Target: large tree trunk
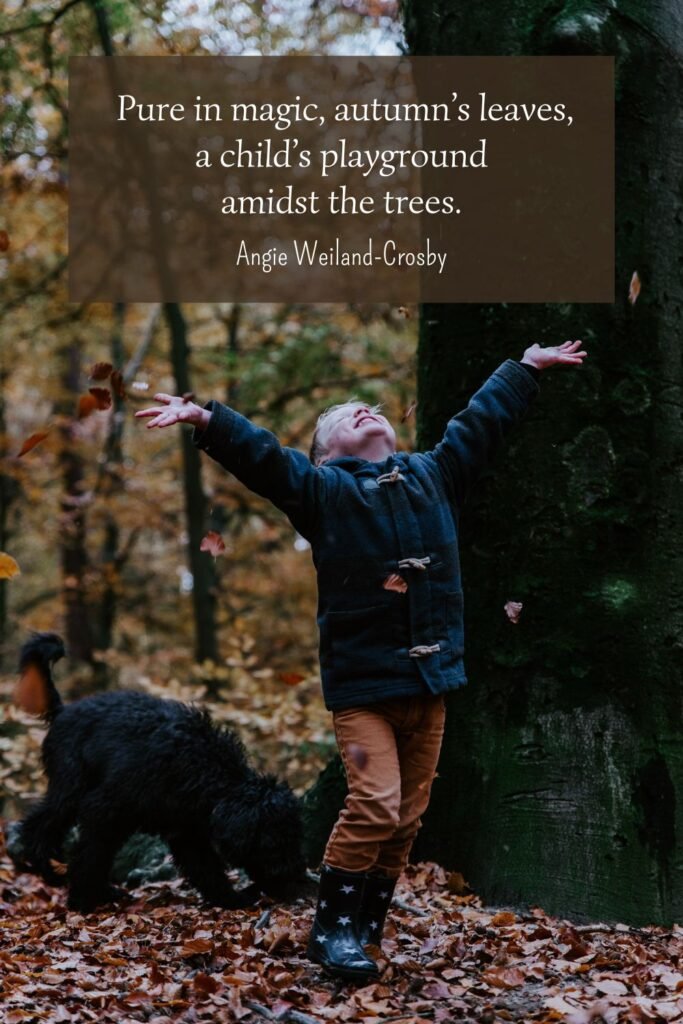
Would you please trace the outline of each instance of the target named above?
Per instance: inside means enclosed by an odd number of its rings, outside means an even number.
[[[539,400],[487,477],[480,482],[461,519],[461,547],[466,606],[466,666],[470,684],[451,697],[443,757],[428,816],[413,856],[432,857],[461,872],[486,901],[541,904],[548,912],[623,920],[635,924],[673,922],[683,912],[683,851],[675,804],[683,805],[683,735],[680,692],[683,662],[683,452],[681,335],[683,226],[683,121],[670,113],[680,106],[683,60],[683,8],[678,1],[610,4],[496,0],[475,7],[452,0],[431,4],[403,0],[407,38],[412,54],[612,54],[616,56],[617,300],[613,306],[536,306],[426,305],[422,308],[419,351],[420,445],[432,446],[446,422],[505,357],[518,358],[533,341],[547,345],[581,337],[590,355],[584,370],[557,368],[543,375]],[[519,625],[509,624],[502,608],[508,599],[524,602]],[[644,288],[634,308],[627,301],[629,280],[637,269]]]

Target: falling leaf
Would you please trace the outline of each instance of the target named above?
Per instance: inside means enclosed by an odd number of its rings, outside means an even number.
[[[366,766],[368,761],[367,751],[360,745],[355,743],[351,743],[346,746],[346,751],[349,757],[356,766],[362,771]]]
[[[411,319],[411,314],[410,309],[406,306],[399,306],[397,311],[399,315],[407,319]]]
[[[303,681],[306,678],[303,674],[295,672],[280,672],[277,677],[287,685],[292,686],[296,685]]]
[[[401,423],[404,423],[413,416],[414,413],[417,406],[417,402],[412,402],[408,407],[403,414],[401,418]]]
[[[78,419],[84,419],[97,409],[97,399],[91,394],[81,395],[79,399],[78,408]]]
[[[398,574],[390,574],[384,581],[382,585],[385,590],[393,591],[399,593],[403,593],[407,592],[408,586],[405,580]]]
[[[67,864],[51,858],[49,861],[49,865],[57,875],[63,876],[67,874],[68,869]]]
[[[118,370],[113,370],[111,374],[110,384],[111,384],[112,391],[117,397],[122,399],[125,398],[125,384],[123,374]]]
[[[29,665],[20,676],[14,691],[14,703],[29,715],[42,715],[47,711],[49,704],[48,686],[46,678],[35,665]]]
[[[93,387],[89,389],[90,396],[91,394],[95,400],[97,409],[102,411],[110,408],[112,403],[112,399],[110,390],[106,388],[97,387]]]
[[[191,391],[183,393],[182,398],[183,403],[193,402],[195,398],[195,394]]]
[[[23,443],[17,457],[21,457],[29,452],[44,440],[48,436],[48,432],[36,432],[28,437]]]
[[[97,381],[103,381],[110,377],[113,367],[111,363],[107,362],[97,362],[92,367],[89,375],[90,379]]]
[[[200,546],[200,551],[209,553],[216,557],[226,551],[226,545],[219,533],[212,531],[208,531],[202,539]]]
[[[16,560],[6,553],[0,551],[0,579],[10,579],[20,574],[20,569]]]
[[[523,603],[520,602],[508,601],[504,607],[505,612],[510,622],[514,624],[518,623],[521,611],[523,607]]]
[[[0,252],[4,252],[8,250],[10,243],[8,232],[5,230],[0,230]]]
[[[146,392],[149,388],[149,384],[145,382],[139,381],[134,381],[131,385],[132,389],[139,392]]]
[[[637,271],[634,271],[630,282],[628,299],[631,305],[635,305],[641,290],[641,282]]]

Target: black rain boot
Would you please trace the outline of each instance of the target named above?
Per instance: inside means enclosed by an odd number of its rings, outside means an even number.
[[[323,865],[321,870],[318,903],[306,953],[310,959],[319,964],[329,973],[345,979],[367,983],[379,977],[376,962],[366,955],[356,933],[356,921],[366,875],[347,872]]]
[[[357,934],[362,945],[372,944],[380,947],[387,913],[395,890],[397,878],[391,878],[382,874],[367,874],[358,913],[357,926]]]

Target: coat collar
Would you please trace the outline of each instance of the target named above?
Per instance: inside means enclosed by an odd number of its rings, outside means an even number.
[[[330,467],[338,467],[350,472],[356,472],[364,470],[373,474],[379,474],[390,472],[399,453],[394,453],[384,460],[376,462],[364,459],[354,456],[342,456],[333,460],[329,460],[323,463],[321,468]]]

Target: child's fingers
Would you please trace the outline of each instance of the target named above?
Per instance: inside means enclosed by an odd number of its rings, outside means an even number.
[[[174,396],[169,395],[165,393],[158,393],[154,395],[154,400],[163,402],[167,404],[173,401]]]
[[[136,418],[141,418],[160,415],[166,412],[166,409],[156,408],[148,408],[150,409],[140,410],[135,413]]]

